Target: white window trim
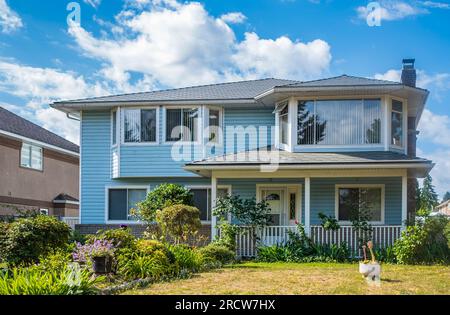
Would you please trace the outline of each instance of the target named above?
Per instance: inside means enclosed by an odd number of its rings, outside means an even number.
[[[185,188],[190,189],[188,190],[195,189],[212,189],[212,186],[210,185],[186,185]],[[232,193],[232,185],[217,185],[217,189],[224,189],[228,190],[228,194],[231,195]],[[212,221],[210,220],[201,220],[201,223],[204,224],[211,224]],[[212,216],[212,208],[211,210],[211,218]],[[229,219],[230,221],[230,218]]]
[[[20,148],[19,165],[22,169],[23,168],[31,170],[40,171],[42,172],[44,169],[44,148],[40,146],[27,142],[22,142],[21,149]],[[41,166],[40,168],[36,168],[32,167],[32,156],[31,158],[32,147],[36,147],[41,149],[40,150],[41,154],[40,153],[41,161]],[[24,144],[31,146],[30,147],[30,157],[29,155],[30,161],[30,166],[28,166],[22,165],[22,152]]]
[[[339,189],[342,188],[381,188],[381,221],[369,221],[370,224],[375,225],[383,225],[385,221],[385,184],[335,184],[335,217],[341,225],[351,225],[350,221],[339,220]]]
[[[109,220],[109,190],[114,189],[145,189],[147,194],[150,190],[150,187],[145,185],[127,185],[125,186],[105,186],[105,208],[104,213],[105,217],[105,224],[143,224],[143,222],[135,220]],[[127,202],[128,204],[128,199]]]
[[[119,108],[120,112],[120,134],[119,132],[120,137],[120,141],[121,145],[126,146],[146,146],[159,145],[159,123],[160,125],[159,118],[159,107],[157,106],[142,106],[136,107],[138,106],[134,107],[125,107]],[[125,115],[123,111],[131,109],[129,110],[136,109],[140,109],[138,110],[147,109],[155,109],[156,111],[156,130],[155,141],[149,142],[151,141],[143,142],[125,142]]]
[[[163,109],[163,114],[162,133],[163,137],[162,142],[164,144],[175,144],[175,143],[183,145],[186,144],[201,145],[202,143],[203,135],[202,128],[203,122],[202,124],[203,119],[202,115],[204,112],[204,110],[202,110],[204,106],[200,105],[178,105],[176,106],[164,106]],[[198,110],[197,128],[198,132],[197,139],[196,141],[184,141],[180,140],[176,141],[167,141],[166,138],[166,125],[167,109],[182,109],[185,108],[197,108]]]
[[[206,144],[209,144],[209,146],[217,146],[222,147],[224,144],[224,111],[223,107],[206,105],[205,107],[204,114],[205,112],[203,125],[204,129],[209,128],[209,113],[210,109],[219,111],[219,129],[220,131],[218,136],[219,136],[218,142],[210,142],[209,139],[209,133],[206,134],[204,140]]]
[[[264,189],[280,189],[284,191],[285,197],[284,206],[287,212],[285,213],[287,217],[286,218],[289,223],[291,223],[289,217],[289,190],[294,188],[298,197],[296,201],[296,214],[298,222],[301,223],[302,221],[302,210],[303,212],[302,205],[302,184],[286,183],[281,182],[279,183],[266,183],[256,184],[256,201],[259,202],[261,201],[261,191]]]
[[[292,110],[291,99],[287,98],[280,101],[275,104],[275,108],[273,112],[271,112],[275,114],[275,147],[287,151],[291,151],[291,140],[293,135],[291,129],[292,131],[292,118],[293,114]],[[280,117],[280,113],[286,106],[288,109],[288,143],[285,144],[281,142],[281,132]]]
[[[389,126],[389,142],[388,144],[391,148],[403,151],[407,154],[407,121],[408,117],[407,108],[407,100],[402,98],[396,97],[390,97],[388,107],[389,105],[389,113],[388,117],[387,122]],[[402,146],[394,145],[392,143],[392,111],[393,113],[392,105],[392,101],[394,100],[398,101],[402,103],[402,129],[403,127],[402,134]]]
[[[120,137],[118,136],[120,135],[119,130],[122,128],[119,128],[120,124],[119,117],[119,109],[113,109],[111,112],[111,126],[110,130],[111,138],[111,147],[113,148],[117,147],[120,141],[119,140]],[[116,142],[114,145],[113,140],[113,133],[114,113],[116,113]]]
[[[340,95],[332,96],[300,97],[293,97],[292,99],[294,104],[292,105],[293,111],[293,118],[295,126],[295,129],[292,128],[291,140],[293,145],[293,152],[301,151],[304,149],[341,149],[339,150],[363,148],[368,149],[379,149],[384,150],[385,146],[385,138],[384,133],[385,125],[388,124],[388,120],[384,115],[383,103],[385,95],[376,94],[374,95],[352,95],[344,96]],[[356,144],[352,145],[348,144],[339,145],[331,144],[327,145],[321,144],[299,145],[296,138],[297,130],[298,101],[302,101],[309,100],[314,102],[324,100],[346,100],[348,99],[352,100],[367,99],[380,99],[381,118],[380,135],[381,142],[376,144]]]

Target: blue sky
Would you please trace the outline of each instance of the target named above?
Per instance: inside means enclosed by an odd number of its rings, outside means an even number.
[[[63,114],[49,108],[48,104],[56,100],[78,98],[234,80],[275,77],[305,80],[344,74],[398,80],[402,57],[415,57],[418,71],[418,85],[432,91],[419,127],[418,155],[432,159],[437,164],[432,174],[440,195],[450,188],[450,57],[450,2],[446,0],[426,1],[381,0],[375,13],[381,18],[381,25],[370,27],[367,22],[367,1],[345,0],[212,0],[195,2],[170,0],[79,0],[80,12],[80,24],[67,24],[67,5],[70,1],[58,0],[36,1],[0,0],[0,105],[9,109],[73,141],[78,142],[78,124],[65,119]]]

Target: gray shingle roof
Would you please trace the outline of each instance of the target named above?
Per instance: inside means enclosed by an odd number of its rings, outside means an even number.
[[[330,153],[290,152],[278,150],[279,155],[278,159],[278,163],[288,165],[292,164],[299,165],[324,164],[347,164],[370,163],[401,163],[405,162],[424,163],[431,163],[431,161],[421,158],[411,158],[406,155],[394,152],[386,151],[358,152]],[[262,158],[252,158],[252,156],[257,156],[258,150],[249,151],[225,155],[213,157],[207,159],[196,161],[186,164],[194,166],[197,165],[211,166],[222,165],[256,165],[270,163],[270,160]]]
[[[1,130],[15,134],[61,148],[70,151],[74,152],[79,153],[79,146],[47,130],[15,114],[1,107],[0,108],[0,130]]]
[[[265,79],[234,82],[206,85],[156,91],[117,95],[68,101],[60,103],[106,102],[128,102],[151,101],[175,101],[198,100],[222,100],[245,99],[253,99],[258,95],[276,86],[294,83],[298,81],[269,78]]]
[[[316,80],[311,81],[299,82],[277,86],[280,87],[320,87],[343,86],[364,86],[397,85],[401,85],[403,83],[384,80],[380,80],[368,78],[351,76],[345,75],[334,77]]]

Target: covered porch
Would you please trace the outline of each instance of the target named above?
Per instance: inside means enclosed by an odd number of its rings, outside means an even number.
[[[256,255],[257,246],[280,244],[286,242],[289,236],[288,231],[297,231],[296,223],[302,223],[306,233],[316,244],[340,244],[344,242],[358,255],[358,232],[352,228],[349,218],[349,210],[346,206],[346,199],[358,199],[365,198],[369,205],[372,217],[370,223],[373,227],[372,239],[377,248],[390,246],[400,237],[401,231],[405,226],[408,215],[408,178],[423,177],[432,165],[428,161],[416,158],[409,160],[403,155],[398,154],[399,159],[394,161],[387,159],[380,160],[379,156],[377,162],[368,163],[366,158],[363,162],[359,156],[350,155],[356,162],[327,163],[323,162],[309,162],[321,154],[311,153],[295,153],[301,157],[308,157],[308,162],[292,163],[279,163],[273,170],[260,164],[244,163],[238,164],[229,162],[193,164],[187,166],[186,168],[211,179],[211,203],[213,209],[216,203],[218,187],[225,185],[230,187],[229,193],[244,198],[256,197],[257,201],[265,200],[271,208],[272,225],[257,229],[241,226],[237,239],[237,255],[243,257],[251,257]],[[320,212],[339,221],[340,228],[336,231],[325,230],[321,225]],[[213,239],[220,233],[216,217],[211,217],[211,235]],[[386,151],[386,156],[391,157],[397,155]],[[336,154],[342,157],[350,154]],[[371,151],[367,156],[374,155]],[[328,152],[326,158],[331,158]]]
[[[257,201],[265,200],[271,209],[272,224],[263,228],[258,229],[242,226],[237,236],[237,255],[243,257],[252,257],[256,255],[256,248],[263,245],[267,246],[285,243],[289,238],[288,231],[297,232],[297,223],[302,223],[306,233],[316,244],[341,244],[345,242],[353,252],[358,253],[358,240],[361,236],[353,228],[348,220],[344,220],[348,214],[341,204],[342,199],[346,197],[349,191],[364,190],[369,194],[374,206],[374,217],[371,223],[373,227],[372,237],[376,247],[390,247],[399,236],[407,218],[407,170],[346,170],[303,170],[277,171],[271,174],[249,171],[240,171],[238,175],[232,171],[213,171],[211,177],[212,207],[214,207],[217,194],[217,186],[224,185],[231,187],[230,193],[245,198],[256,197]],[[319,212],[339,220],[340,229],[336,231],[325,230],[321,225]],[[213,239],[220,232],[216,219],[213,215],[211,222],[211,234]]]

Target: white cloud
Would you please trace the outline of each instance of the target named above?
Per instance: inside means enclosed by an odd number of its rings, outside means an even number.
[[[247,18],[245,15],[240,12],[232,12],[223,15],[220,17],[224,22],[234,24],[239,24],[244,22]]]
[[[200,3],[194,2],[181,3],[173,0],[162,0],[156,1],[142,0],[138,3],[132,2],[116,16],[115,26],[124,31],[110,36],[98,38],[78,25],[72,24],[69,31],[85,55],[104,62],[104,68],[101,72],[120,85],[126,82],[128,73],[138,73],[144,75],[144,80],[149,84],[155,86],[181,86],[210,83],[263,76],[284,76],[300,79],[305,79],[319,76],[322,72],[327,70],[331,59],[330,46],[322,40],[316,40],[306,43],[292,40],[284,36],[274,39],[261,39],[256,33],[246,33],[244,41],[238,41],[233,30],[229,26],[230,16],[218,18],[211,16]],[[237,16],[233,15],[234,22],[238,21]],[[137,5],[139,10],[133,10]]]
[[[17,29],[22,27],[23,25],[22,21],[18,14],[11,9],[6,2],[6,0],[0,0],[0,28],[1,32],[5,33],[9,33]]]
[[[35,118],[43,127],[59,134],[74,142],[78,143],[78,123],[72,120],[68,120],[63,113],[52,108],[48,108],[48,104],[58,100],[82,98],[109,94],[108,86],[106,84],[97,82],[89,83],[83,77],[71,72],[63,72],[57,69],[32,67],[18,64],[13,62],[0,60],[0,91],[22,98],[27,105],[23,106],[8,104],[1,104],[6,108],[15,112],[29,119]]]
[[[274,40],[270,39],[260,39],[256,33],[246,33],[244,41],[237,45],[237,52],[233,57],[234,62],[243,74],[247,77],[256,77],[273,76],[285,78],[299,78],[306,79],[318,76],[327,69],[331,60],[330,46],[324,41],[319,39],[306,43],[292,41],[287,37],[283,36]]]
[[[416,85],[421,88],[432,89],[437,92],[440,91],[444,91],[450,89],[450,73],[443,73],[429,74],[422,70],[417,70],[417,81]],[[399,82],[401,81],[401,70],[391,69],[383,73],[379,73],[374,76],[375,79],[392,81]]]
[[[427,9],[417,6],[402,1],[390,0],[386,0],[382,1],[376,1],[381,5],[372,12],[369,12],[366,6],[360,6],[356,8],[357,13],[359,18],[366,20],[369,13],[371,13],[375,16],[379,16],[383,20],[387,21],[400,20],[409,17],[428,13]]]
[[[430,174],[433,178],[433,181],[439,194],[442,196],[446,191],[450,191],[450,117],[446,115],[439,115],[435,114],[426,108],[419,123],[418,129],[420,132],[418,136],[420,142],[432,143],[438,146],[438,148],[431,152],[429,150],[425,151],[418,149],[417,152],[418,156],[432,160],[436,164]]]
[[[418,126],[418,130],[420,130],[419,138],[431,142],[435,144],[445,146],[450,149],[450,117],[446,115],[439,115],[432,113],[429,109],[424,109],[421,119]]]
[[[421,1],[422,5],[430,8],[445,9],[450,9],[450,4],[448,3],[439,2],[429,1]]]
[[[418,155],[433,161],[436,164],[430,173],[433,179],[433,184],[436,188],[436,192],[442,197],[445,192],[450,190],[450,149],[438,149],[432,152],[427,153],[419,149],[418,147],[417,151]]]

